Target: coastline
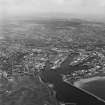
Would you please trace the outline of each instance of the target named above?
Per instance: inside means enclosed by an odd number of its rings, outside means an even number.
[[[97,77],[93,77],[85,79],[80,79],[80,80],[73,83],[73,85],[79,88],[80,88],[86,83],[94,81],[101,80],[105,79],[105,76],[101,77],[99,76],[95,76]]]
[[[99,76],[95,76],[97,77],[93,77],[85,79],[81,79],[75,82],[74,83],[73,85],[71,84],[73,86],[79,89],[92,96],[103,102],[105,102],[105,100],[99,97],[92,93],[88,91],[83,89],[82,87],[84,84],[85,83],[86,83],[99,80],[103,80],[104,79],[105,81],[105,76],[101,77]],[[64,82],[68,83],[69,85],[70,83],[69,82],[65,80]]]
[[[85,83],[91,82],[99,80],[102,81],[100,80],[105,80],[105,76],[101,77],[99,76],[95,76],[97,77],[93,77],[85,79],[81,79],[75,82],[74,82],[73,86],[75,86],[75,87],[80,89],[85,92],[97,98],[97,99],[102,101],[105,102],[105,99],[103,98],[101,98],[98,96],[82,88],[83,87]]]

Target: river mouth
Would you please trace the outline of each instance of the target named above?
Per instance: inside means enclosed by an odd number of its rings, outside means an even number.
[[[73,85],[78,88],[92,95],[105,102],[105,76],[102,77],[98,76],[96,77],[89,78],[85,79],[82,79],[78,81],[74,82],[74,84]]]
[[[59,71],[58,73],[57,70],[47,70],[49,71],[45,71],[43,74],[42,76],[41,74],[41,79],[46,83],[54,84],[53,85],[54,87],[53,88],[56,93],[56,97],[60,102],[67,103],[77,103],[77,105],[86,105],[84,104],[89,105],[91,105],[90,103],[90,102],[93,103],[92,105],[100,105],[104,105],[104,102],[101,100],[99,100],[95,97],[91,95],[90,95],[87,93],[78,88],[77,88],[71,84],[67,83],[62,80],[62,76],[59,75]]]

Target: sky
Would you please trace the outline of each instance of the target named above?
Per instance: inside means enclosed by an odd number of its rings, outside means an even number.
[[[0,12],[1,16],[10,15],[21,15],[28,14],[26,15],[33,13],[31,14],[35,13],[33,14],[42,13],[63,13],[61,14],[65,13],[72,14],[70,13],[81,15],[86,15],[90,16],[95,15],[100,16],[98,15],[103,16],[105,16],[105,0],[0,0]]]

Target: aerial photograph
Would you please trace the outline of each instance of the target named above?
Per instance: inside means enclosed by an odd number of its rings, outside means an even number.
[[[105,105],[105,0],[0,0],[0,105]]]

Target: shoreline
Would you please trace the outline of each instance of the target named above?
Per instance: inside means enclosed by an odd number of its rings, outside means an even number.
[[[88,94],[89,94],[99,100],[103,102],[105,102],[105,100],[99,97],[88,91],[83,89],[82,87],[84,83],[90,82],[93,81],[101,80],[105,79],[105,76],[101,77],[99,76],[95,76],[97,77],[93,77],[85,79],[81,79],[75,82],[74,83],[73,85],[71,84],[73,86],[83,91]],[[66,83],[70,84],[69,82],[65,80],[64,82],[66,82]]]
[[[105,79],[105,76],[101,77],[99,76],[95,76],[97,77],[93,77],[85,79],[80,79],[80,80],[73,83],[73,85],[79,88],[80,88],[86,83],[94,81],[101,80]]]

